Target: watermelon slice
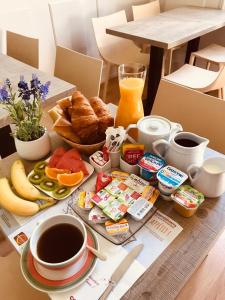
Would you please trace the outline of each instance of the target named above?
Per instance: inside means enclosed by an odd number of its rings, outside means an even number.
[[[48,165],[50,166],[48,167],[55,168],[57,164],[59,161],[67,151],[68,150],[66,150],[62,147],[58,147],[53,153],[50,159]]]
[[[70,149],[61,157],[56,166],[56,168],[61,169],[67,169],[74,173],[76,172],[83,171],[84,175],[88,175],[89,174],[83,161],[79,153],[76,149]]]

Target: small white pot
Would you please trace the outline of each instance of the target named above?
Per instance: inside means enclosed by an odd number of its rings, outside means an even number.
[[[49,136],[47,130],[45,130],[45,133],[39,139],[32,141],[22,141],[18,139],[15,137],[14,139],[17,152],[20,157],[27,160],[36,160],[40,159],[44,157],[50,152],[51,148],[51,146]]]

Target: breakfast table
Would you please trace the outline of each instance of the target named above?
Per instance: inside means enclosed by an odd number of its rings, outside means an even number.
[[[161,199],[156,202],[156,207],[160,213],[162,213],[181,226],[183,229],[173,241],[160,255],[126,293],[121,299],[166,299],[174,299],[187,281],[202,262],[207,255],[213,245],[224,229],[225,225],[225,193],[217,199],[206,199],[198,210],[196,214],[190,218],[185,218],[179,215],[174,211],[172,203]],[[20,231],[20,225],[14,221],[6,211],[0,210],[0,225],[7,236],[14,236],[14,232]],[[0,161],[0,176],[9,176],[10,172],[10,167],[15,159],[19,158],[18,153],[14,153]],[[53,148],[66,144],[53,132],[50,133]],[[63,299],[68,300],[68,292],[64,297],[62,293],[58,294],[60,297],[54,294],[49,294],[53,300]],[[206,152],[206,157],[221,156],[221,154],[208,148]],[[27,227],[33,226],[42,215],[32,216]],[[25,167],[27,171],[32,169],[32,162],[24,161]],[[42,212],[49,216],[54,206]],[[139,234],[147,234],[141,228]],[[151,245],[145,245],[149,250],[151,252]],[[110,104],[113,110],[116,107]],[[9,240],[12,242],[12,238]]]
[[[145,109],[145,115],[149,115],[153,106],[154,101],[162,74],[165,61],[166,50],[179,46],[187,42],[187,48],[186,52],[185,63],[189,63],[190,54],[198,49],[201,36],[214,31],[225,26],[225,11],[211,8],[185,6],[163,12],[156,16],[145,18],[141,20],[134,21],[111,28],[107,28],[106,31],[109,34],[132,40],[139,43],[148,43],[151,45],[150,50],[150,58],[148,82],[148,93],[146,101],[144,101]]]
[[[5,79],[9,78],[12,83],[13,87],[15,90],[22,74],[26,80],[31,80],[32,74],[36,74],[41,82],[51,81],[50,90],[44,105],[47,111],[47,108],[53,106],[57,99],[61,99],[70,95],[76,90],[75,86],[65,81],[50,75],[31,66],[21,62],[13,58],[3,54],[0,54],[0,87],[4,84]],[[2,158],[7,156],[15,151],[15,147],[13,139],[8,137],[11,132],[10,125],[10,120],[6,111],[2,109],[0,104],[0,139],[5,142],[1,144],[0,155]]]

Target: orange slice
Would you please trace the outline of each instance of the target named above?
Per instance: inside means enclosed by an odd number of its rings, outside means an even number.
[[[51,168],[47,166],[45,168],[45,172],[46,176],[50,178],[51,179],[57,180],[57,175],[60,174],[66,174],[71,173],[71,171],[66,169],[63,169]]]
[[[69,174],[58,174],[57,177],[59,183],[65,186],[73,186],[77,185],[83,180],[84,176],[83,172],[81,171],[78,172]]]

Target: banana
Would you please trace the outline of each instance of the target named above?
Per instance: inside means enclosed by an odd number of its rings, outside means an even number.
[[[55,201],[50,197],[46,196],[43,194],[30,183],[26,175],[24,166],[21,160],[15,160],[11,168],[11,180],[14,187],[16,191],[19,195],[20,196],[28,200],[34,201],[37,200],[44,200],[52,203]]]
[[[19,197],[13,193],[7,178],[3,177],[4,178],[0,178],[0,192],[1,190],[0,199],[0,206],[13,213],[22,216],[29,216],[33,215],[39,211],[39,205],[33,202],[27,201]]]

